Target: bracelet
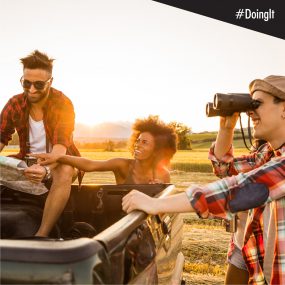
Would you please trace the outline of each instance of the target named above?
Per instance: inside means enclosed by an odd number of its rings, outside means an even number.
[[[45,168],[46,172],[46,174],[43,180],[45,180],[45,181],[51,178],[51,171],[50,167],[46,166],[42,166]]]

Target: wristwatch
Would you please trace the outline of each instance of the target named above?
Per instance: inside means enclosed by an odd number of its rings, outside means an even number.
[[[46,174],[43,180],[45,181],[50,179],[51,177],[51,171],[50,167],[46,166],[42,166],[45,168],[46,172]]]

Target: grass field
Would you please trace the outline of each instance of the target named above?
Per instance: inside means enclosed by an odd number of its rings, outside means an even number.
[[[226,268],[226,257],[230,236],[221,225],[221,221],[217,220],[202,220],[198,218],[196,214],[184,214],[184,219],[182,249],[185,259],[183,277],[187,284],[204,285],[220,285],[224,284],[224,280]]]

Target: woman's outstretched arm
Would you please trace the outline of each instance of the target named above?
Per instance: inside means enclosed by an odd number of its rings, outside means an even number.
[[[99,171],[114,171],[118,169],[122,166],[123,162],[126,159],[120,158],[115,158],[108,160],[91,160],[83,157],[79,157],[67,155],[60,155],[49,153],[43,153],[39,154],[31,154],[29,155],[35,157],[40,160],[39,164],[42,165],[48,165],[57,162],[70,165],[86,172]]]

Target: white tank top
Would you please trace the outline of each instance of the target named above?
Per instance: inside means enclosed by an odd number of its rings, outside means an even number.
[[[44,126],[43,120],[39,121],[34,121],[30,115],[29,118],[29,137],[30,149],[30,153],[46,153],[46,134]]]

